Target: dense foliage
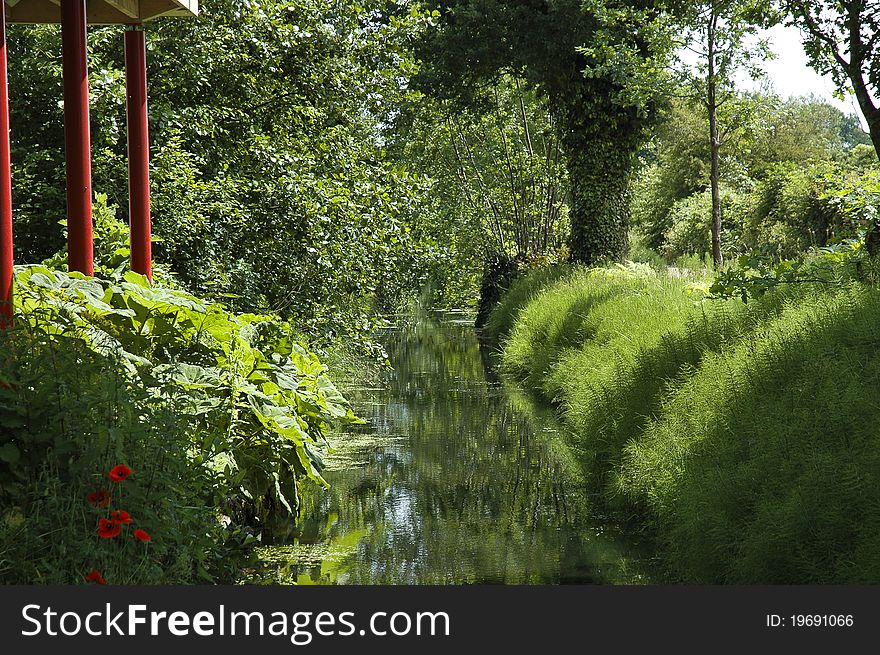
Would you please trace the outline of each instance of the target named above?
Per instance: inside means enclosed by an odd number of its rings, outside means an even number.
[[[525,265],[567,259],[570,229],[567,178],[555,122],[546,102],[518,80],[507,78],[485,93],[481,110],[456,107],[453,103],[423,96],[410,104],[400,122],[395,155],[411,165],[413,172],[433,180],[423,214],[414,221],[413,233],[432,263],[431,288],[435,302],[449,306],[465,306],[473,302],[480,275],[490,262],[513,261]]]
[[[369,316],[383,303],[393,305],[399,289],[417,286],[420,274],[417,251],[408,233],[407,218],[415,211],[418,183],[382,153],[381,125],[393,111],[413,62],[401,45],[416,19],[407,13],[388,17],[383,0],[356,5],[328,0],[256,1],[205,0],[198,20],[159,21],[147,31],[153,164],[153,212],[157,259],[169,265],[192,292],[221,299],[241,311],[277,311],[315,338],[369,332]],[[64,217],[62,109],[59,29],[54,26],[22,27],[10,27],[10,61],[16,215],[16,244],[19,261],[40,261],[61,247],[63,234],[56,223]],[[125,218],[127,207],[124,73],[121,28],[91,28],[89,46],[94,185]]]
[[[668,55],[667,23],[659,22],[649,3],[631,2],[584,3],[577,1],[548,2],[479,0],[450,0],[439,3],[441,18],[426,33],[417,50],[426,63],[416,82],[435,96],[452,99],[465,106],[479,106],[481,91],[507,75],[520,76],[547,99],[568,172],[571,224],[570,248],[573,259],[587,263],[622,257],[628,249],[628,213],[626,200],[634,154],[654,113],[655,97],[644,88],[637,94],[628,88],[629,72],[661,71],[663,59]]]
[[[751,253],[791,259],[813,247],[823,247],[861,234],[875,222],[879,205],[875,186],[880,169],[855,116],[847,116],[821,100],[807,98],[784,101],[772,95],[751,94],[726,107],[723,121],[728,127],[720,175],[720,198],[725,221],[721,236],[724,255],[731,259]],[[686,102],[673,104],[666,121],[657,131],[651,148],[646,151],[633,198],[633,219],[639,239],[672,262],[683,255],[711,253],[710,230],[712,215],[709,187],[710,152],[703,136],[701,111]]]
[[[327,377],[324,365],[298,341],[298,331],[275,315],[233,314],[225,307],[181,291],[169,273],[158,267],[154,285],[128,269],[127,229],[99,199],[96,230],[97,277],[57,270],[60,254],[43,264],[20,267],[16,275],[16,311],[14,325],[0,333],[5,354],[0,366],[0,578],[13,583],[74,583],[96,566],[108,582],[153,584],[204,581],[235,582],[250,553],[249,545],[273,516],[297,514],[302,483],[325,484],[320,474],[329,427],[356,421],[345,399]],[[121,509],[131,514],[152,538],[148,546],[105,542],[96,529],[99,518]],[[106,472],[119,463],[135,471],[124,496],[106,478]],[[89,496],[110,489],[117,499],[112,506],[87,502]]]
[[[239,574],[248,538],[243,529],[258,530],[270,516],[295,515],[299,502],[298,486],[308,479],[323,484],[320,471],[330,425],[356,421],[344,398],[326,376],[326,368],[298,342],[290,325],[270,315],[232,315],[226,308],[167,286],[150,284],[138,274],[107,270],[94,279],[33,264],[17,271],[15,325],[2,333],[4,358],[0,364],[0,551],[0,573],[5,581],[72,583],[96,566],[110,582],[234,581]],[[109,486],[105,473],[118,463],[135,471],[124,505],[112,507],[130,512],[153,538],[148,549],[105,543],[96,530],[99,517],[110,514],[106,506],[88,506],[87,496]]]

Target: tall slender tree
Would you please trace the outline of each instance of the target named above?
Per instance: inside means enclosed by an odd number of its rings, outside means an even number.
[[[771,56],[767,43],[757,38],[760,29],[771,24],[777,17],[766,0],[703,0],[684,4],[682,14],[688,27],[687,34],[688,38],[681,59],[687,83],[685,87],[691,99],[701,103],[706,111],[710,149],[710,183],[712,202],[711,238],[714,267],[718,269],[724,265],[721,247],[722,213],[720,188],[721,168],[721,153],[724,131],[719,119],[719,112],[725,105],[738,101],[735,84],[736,75],[745,70],[755,77],[762,74],[757,64]]]

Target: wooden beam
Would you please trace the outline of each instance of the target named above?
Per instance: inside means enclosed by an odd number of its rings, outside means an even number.
[[[120,12],[132,18],[137,19],[139,18],[139,13],[138,0],[103,0],[109,5],[115,8]]]
[[[21,0],[14,6],[9,6],[7,11],[8,23],[60,23],[61,19],[59,0]],[[87,9],[87,19],[89,24],[122,24],[134,22],[138,20],[124,13],[104,0],[99,1],[93,0],[88,2]]]
[[[162,16],[193,16],[198,15],[198,0],[141,0],[140,5],[142,19],[147,20]]]
[[[90,24],[123,24],[141,21],[146,21],[163,16],[176,17],[192,17],[198,15],[198,0],[89,0],[87,7],[87,19]],[[60,15],[59,0],[5,0],[8,22],[13,23],[60,23]]]
[[[20,2],[13,6],[9,7],[7,14],[8,22],[13,23],[60,23],[61,16],[59,7],[48,0],[38,3],[33,1],[29,2]]]

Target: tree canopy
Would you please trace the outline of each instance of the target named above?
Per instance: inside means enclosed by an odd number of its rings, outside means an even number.
[[[785,0],[785,4],[790,13],[793,23],[800,27],[805,37],[804,46],[813,66],[822,74],[831,76],[841,90],[852,89],[867,123],[876,152],[880,158],[880,105],[877,98],[880,93],[880,5],[871,0]]]
[[[427,31],[416,51],[426,63],[417,82],[424,91],[470,104],[479,102],[479,90],[506,75],[520,76],[547,97],[566,156],[571,207],[571,255],[574,260],[590,263],[623,257],[628,247],[628,191],[633,158],[656,111],[651,95],[626,93],[627,71],[638,65],[662,69],[661,65],[651,64],[668,56],[668,42],[654,37],[657,12],[650,2],[598,2],[526,0],[503,2],[496,0],[442,0],[434,26]],[[615,52],[626,52],[629,57],[613,57]],[[636,13],[645,19],[640,23],[633,20]]]

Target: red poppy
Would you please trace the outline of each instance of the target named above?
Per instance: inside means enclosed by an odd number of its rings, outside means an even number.
[[[145,531],[141,529],[134,530],[133,536],[140,541],[147,542],[151,541],[151,536]]]
[[[105,585],[106,581],[102,575],[97,569],[92,569],[85,577],[85,581],[93,582],[100,585]]]
[[[115,482],[119,482],[123,481],[127,478],[132,474],[132,470],[128,467],[124,465],[120,464],[112,468],[109,473],[109,477],[111,481]]]
[[[121,524],[117,522],[104,518],[100,518],[98,524],[98,531],[101,538],[115,538],[121,533]]]
[[[88,502],[97,507],[102,508],[106,508],[109,504],[112,498],[112,497],[106,489],[101,489],[87,495]]]
[[[132,519],[130,515],[127,511],[121,510],[117,510],[112,512],[111,513],[111,518],[113,522],[120,524],[132,524]]]

